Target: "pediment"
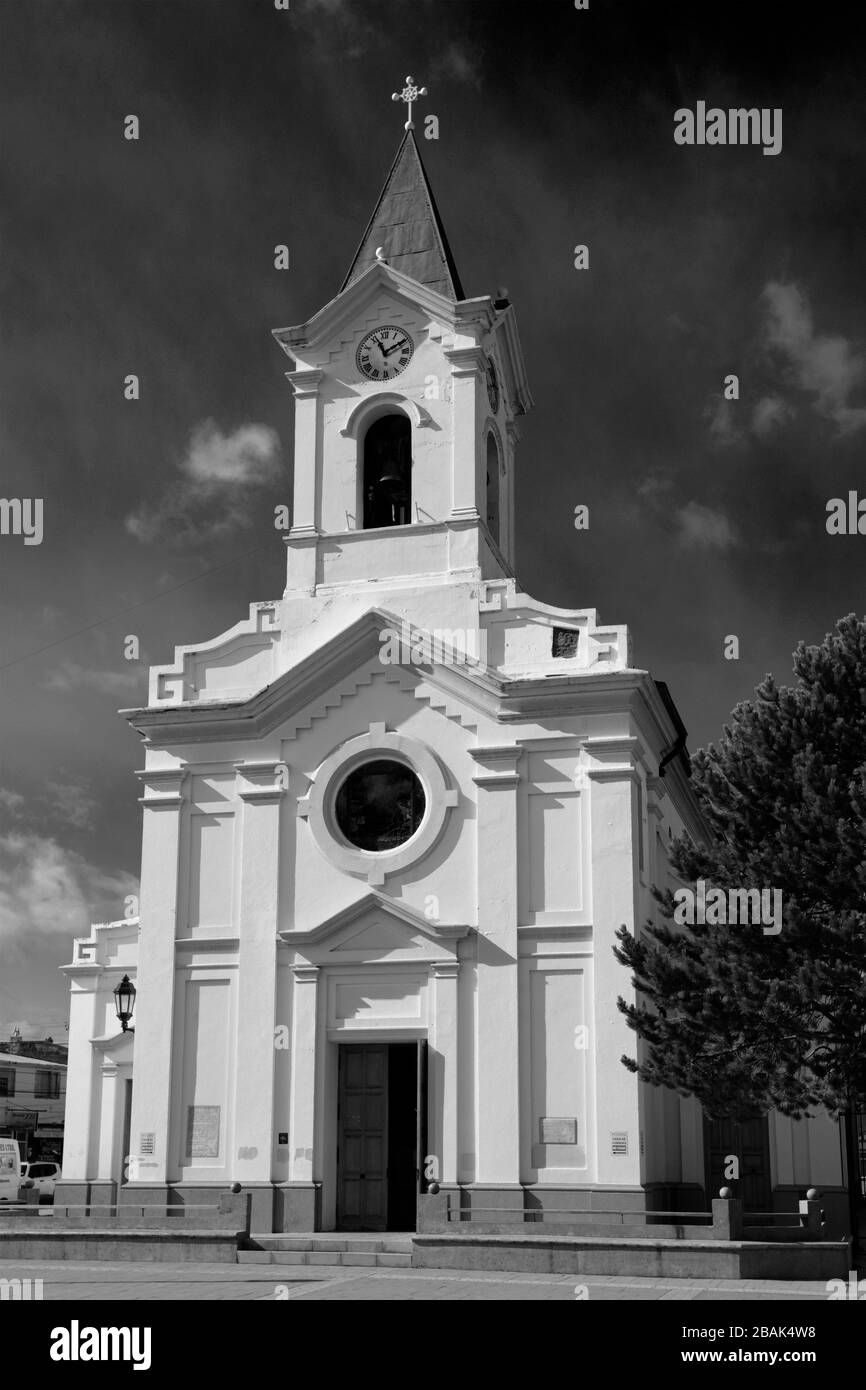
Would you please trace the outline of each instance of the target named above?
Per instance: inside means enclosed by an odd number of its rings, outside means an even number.
[[[337,336],[345,325],[353,321],[385,290],[395,295],[409,306],[433,320],[454,328],[457,318],[454,302],[384,263],[377,263],[372,266],[307,322],[296,326],[273,330],[273,335],[285,353],[294,360],[306,359]]]
[[[352,962],[388,958],[402,960],[433,960],[456,955],[456,942],[468,934],[469,928],[466,924],[442,924],[431,921],[413,908],[388,898],[372,889],[354,903],[309,929],[284,931],[279,934],[284,944],[303,950],[304,955],[319,961]]]
[[[429,700],[431,707],[474,724],[470,716],[479,711],[496,718],[504,690],[504,681],[485,665],[471,661],[456,661],[452,664],[413,659],[412,636],[422,630],[407,626],[399,617],[381,608],[370,609],[290,669],[244,699],[167,705],[122,711],[137,730],[162,744],[225,738],[260,739],[297,716],[300,726],[318,714],[310,712],[340,703],[342,688],[354,690],[359,683],[370,683],[370,658],[379,658],[382,646],[380,636],[384,630],[409,633],[406,661],[394,666],[395,680],[412,683],[417,698]]]
[[[351,952],[361,951],[365,954],[378,953],[390,954],[395,951],[403,950],[408,947],[424,949],[429,939],[417,934],[407,934],[404,924],[399,925],[377,914],[361,930],[342,937],[329,946],[330,953]]]

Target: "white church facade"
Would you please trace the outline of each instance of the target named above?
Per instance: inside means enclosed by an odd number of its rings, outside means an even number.
[[[237,1181],[253,1196],[253,1230],[414,1230],[416,1195],[435,1179],[457,1206],[503,1221],[525,1211],[699,1209],[724,1179],[719,1167],[732,1139],[704,1122],[699,1104],[644,1085],[620,1063],[637,1045],[615,1003],[633,992],[611,950],[618,927],[638,928],[656,913],[650,886],[672,884],[667,853],[673,837],[704,832],[689,782],[684,729],[665,686],[635,664],[626,627],[602,624],[593,609],[556,609],[523,593],[514,577],[519,420],[532,406],[513,305],[503,296],[465,297],[410,126],[341,292],[305,324],[277,331],[295,401],[294,489],[285,592],[218,637],[177,648],[172,664],[152,668],[147,707],[124,713],[143,741],[140,916],[94,927],[65,968],[71,991],[66,1138],[59,1203],[197,1202]],[[812,1182],[844,1204],[839,1128],[826,1118],[800,1124],[772,1115],[749,1136],[754,1200],[792,1209]],[[132,1029],[118,1031],[112,991],[125,973],[138,989]]]

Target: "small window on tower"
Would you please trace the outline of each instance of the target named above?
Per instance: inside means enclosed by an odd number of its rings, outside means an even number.
[[[579,631],[553,627],[552,652],[553,657],[576,658],[578,653],[578,647]]]
[[[366,433],[363,448],[363,527],[367,529],[410,524],[411,518],[411,423],[403,413],[388,414],[375,421]]]

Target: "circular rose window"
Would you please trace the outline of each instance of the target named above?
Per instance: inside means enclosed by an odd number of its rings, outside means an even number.
[[[349,843],[361,850],[379,852],[390,850],[402,845],[414,835],[422,821],[426,802],[421,782],[409,766],[396,760],[382,759],[365,763],[355,768],[342,783],[336,795],[334,806],[335,819],[340,831]]]

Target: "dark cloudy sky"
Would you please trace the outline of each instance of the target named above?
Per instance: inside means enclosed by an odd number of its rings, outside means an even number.
[[[174,644],[211,638],[245,615],[249,602],[280,596],[285,552],[272,524],[274,503],[290,500],[292,405],[271,328],[303,321],[338,291],[402,133],[402,112],[389,99],[408,71],[431,90],[423,109],[440,117],[440,140],[420,143],[468,295],[507,285],[516,307],[536,410],[524,422],[518,477],[518,575],[527,591],[558,606],[590,607],[633,630],[637,663],[669,683],[696,747],[716,737],[729,711],[770,669],[785,679],[796,640],[818,641],[842,613],[863,610],[866,538],[826,535],[827,499],[866,485],[866,256],[864,25],[851,5],[710,5],[593,0],[585,13],[566,0],[292,0],[288,14],[258,0],[0,0],[0,450],[3,496],[44,498],[42,545],[0,536],[2,719],[0,783],[0,1039],[17,1020],[29,1033],[63,1035],[66,985],[56,971],[90,921],[119,917],[139,871],[138,738],[114,711],[144,701],[146,663],[170,661]],[[677,147],[673,139],[675,109],[707,104],[783,108],[783,150],[773,158],[752,147]],[[142,663],[122,659],[126,634],[140,637]],[[740,401],[722,401],[723,378],[739,374]],[[123,400],[125,374],[140,375],[141,400]],[[290,246],[291,270],[273,269],[275,244]],[[573,269],[575,244],[590,246],[590,271]],[[590,531],[573,530],[576,504],[590,506]],[[723,660],[725,635],[739,635],[740,661]],[[141,139],[123,140],[125,115],[139,116]]]

